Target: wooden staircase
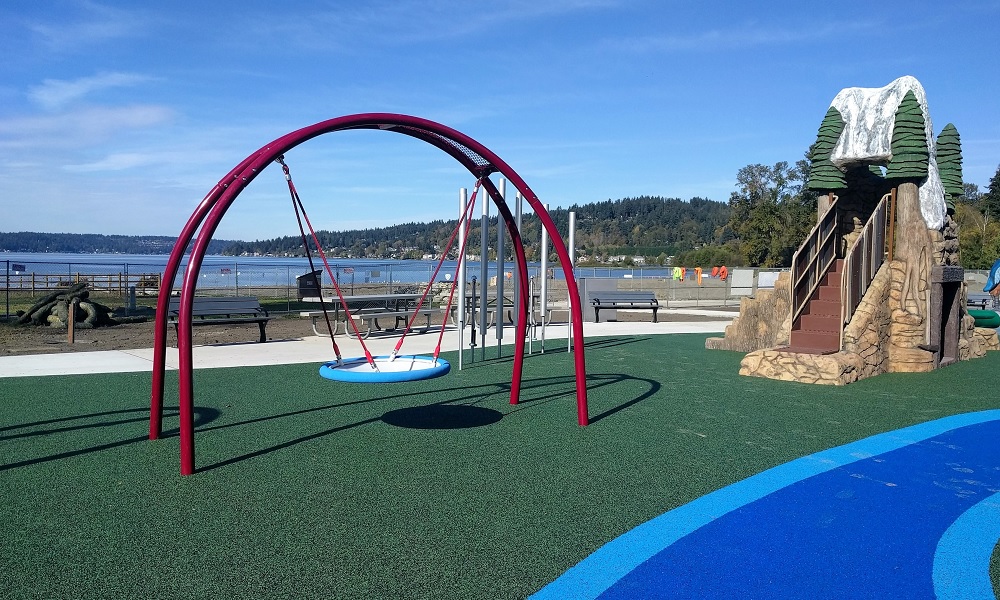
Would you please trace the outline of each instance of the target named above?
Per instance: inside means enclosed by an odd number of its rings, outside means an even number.
[[[841,284],[844,259],[836,259],[819,286],[810,298],[805,309],[792,326],[789,348],[782,350],[788,352],[815,354],[826,354],[840,351],[842,324]]]

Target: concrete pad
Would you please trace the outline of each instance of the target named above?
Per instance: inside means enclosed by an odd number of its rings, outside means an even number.
[[[336,359],[329,337],[307,336],[285,340],[272,340],[265,343],[254,342],[195,346],[192,351],[195,369],[282,364],[320,363]],[[152,371],[153,350],[149,348],[120,351],[72,352],[52,354],[0,357],[0,378],[50,375]],[[584,323],[584,338],[624,335],[629,336],[680,333],[722,333],[730,322],[723,311],[703,311],[720,317],[719,321],[685,322],[618,322]],[[427,333],[411,332],[404,341],[400,354],[432,354],[438,340],[438,332],[433,329]],[[391,354],[400,337],[390,334],[375,334],[364,342],[374,356]],[[335,338],[344,358],[364,356],[363,348],[358,340],[340,335]],[[546,341],[565,344],[569,331],[565,322],[546,326],[544,334]],[[456,328],[448,327],[442,340],[442,352],[457,350],[459,342]],[[167,370],[176,370],[178,366],[178,350],[168,346],[166,364]],[[503,328],[503,346],[510,346],[516,337],[513,325]],[[495,327],[486,330],[486,347],[491,348],[497,345]],[[532,348],[540,349],[542,330],[535,328]],[[464,336],[467,345],[469,337],[468,330]],[[477,334],[477,345],[481,339]]]
[[[131,354],[127,351],[94,351],[92,352],[75,352],[4,357],[0,358],[0,377],[18,377],[99,373],[152,371],[151,361]]]

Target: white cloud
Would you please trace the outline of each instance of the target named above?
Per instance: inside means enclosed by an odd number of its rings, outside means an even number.
[[[141,153],[116,153],[108,156],[101,160],[86,164],[66,165],[62,169],[73,172],[84,172],[115,171],[128,169],[140,166],[144,166],[152,164],[156,162],[156,158],[154,155]]]
[[[485,31],[494,31],[503,27],[539,20],[550,19],[581,12],[613,8],[621,4],[621,0],[499,0],[474,6],[459,0],[382,0],[362,3],[332,3],[333,7],[283,15],[266,20],[247,20],[242,29],[250,33],[240,40],[281,39],[284,43],[315,50],[352,47],[359,44],[369,45],[374,41],[380,46],[419,43],[476,36]]]
[[[175,113],[167,107],[155,105],[131,105],[133,106],[91,108],[47,116],[21,117],[0,120],[0,148],[10,150],[54,148],[77,148],[90,146],[124,130],[132,130],[152,127],[169,121]]]
[[[877,29],[878,25],[869,21],[831,23],[818,27],[805,26],[797,27],[773,27],[750,23],[741,27],[725,29],[715,29],[682,34],[668,34],[652,36],[642,36],[622,39],[606,42],[606,46],[639,53],[656,52],[718,50],[727,50],[801,43],[833,38],[841,38],[853,34]]]
[[[82,9],[82,15],[69,14],[64,23],[36,22],[27,24],[28,29],[40,37],[46,46],[55,51],[67,51],[94,44],[127,37],[137,37],[143,35],[152,19],[143,13],[106,6],[93,2],[81,2],[76,4]]]
[[[109,72],[72,80],[45,79],[41,85],[30,87],[29,92],[29,98],[47,110],[55,110],[94,92],[111,88],[133,86],[150,80],[150,77],[133,73]]]

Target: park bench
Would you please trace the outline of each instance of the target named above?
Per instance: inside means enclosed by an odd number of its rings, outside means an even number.
[[[192,326],[257,323],[260,333],[259,342],[267,342],[265,330],[267,323],[271,318],[255,297],[203,297],[197,296],[193,298],[192,313]],[[179,326],[179,298],[171,298],[168,309],[168,324],[173,324],[176,330]]]
[[[599,313],[601,309],[651,309],[653,313],[653,322],[657,322],[657,311],[659,307],[658,302],[653,292],[649,291],[615,291],[594,291],[588,293],[588,299],[594,310],[595,322],[600,322]]]
[[[984,310],[988,308],[1000,308],[998,305],[997,298],[987,293],[969,293],[967,297],[967,307],[978,307]]]
[[[395,330],[405,325],[414,314],[414,310],[393,310],[381,308],[365,308],[351,313],[351,317],[360,322],[359,330],[364,338],[368,338],[372,332],[387,329]],[[315,335],[325,336],[329,334],[318,329],[317,325],[324,315],[323,311],[302,311],[299,316],[310,318]],[[441,313],[444,309],[434,308],[422,308],[416,313],[425,318],[425,323],[421,333],[425,333],[430,329],[432,316]],[[389,319],[394,319],[394,325],[390,328],[379,325],[379,318],[385,322]],[[335,335],[339,321],[333,321]],[[345,334],[349,334],[348,325],[344,323]],[[335,318],[335,315],[330,314],[331,319]]]

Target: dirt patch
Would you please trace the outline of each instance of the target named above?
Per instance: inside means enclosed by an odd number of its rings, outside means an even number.
[[[154,325],[152,321],[137,323],[78,330],[74,333],[74,344],[69,344],[67,330],[49,327],[0,323],[0,356],[71,352],[149,348],[153,346],[154,336]],[[260,337],[257,324],[243,325],[217,325],[193,327],[193,342],[198,345],[247,342],[255,341]],[[268,340],[293,339],[314,334],[308,319],[295,317],[278,317],[271,320],[266,329]],[[173,327],[168,327],[167,342],[169,346],[176,346],[176,336]]]

